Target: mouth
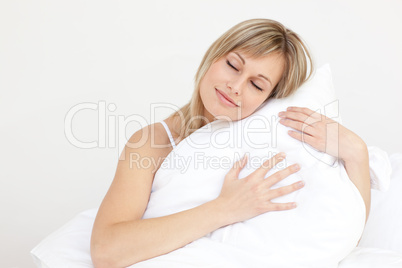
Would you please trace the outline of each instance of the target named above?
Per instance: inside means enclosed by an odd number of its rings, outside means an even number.
[[[223,92],[215,88],[216,90],[216,92],[220,100],[225,104],[231,107],[239,107],[234,101]]]

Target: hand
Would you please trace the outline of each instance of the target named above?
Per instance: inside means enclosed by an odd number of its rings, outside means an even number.
[[[307,143],[317,150],[341,159],[346,162],[356,157],[356,153],[364,149],[366,145],[361,138],[354,133],[337,122],[323,115],[306,108],[300,107],[288,107],[287,111],[279,113],[279,117],[281,117],[280,123],[284,125],[300,131],[301,132],[291,131],[288,132],[290,136],[300,141]]]
[[[229,224],[249,219],[266,212],[271,211],[288,210],[296,207],[294,203],[274,203],[270,200],[290,193],[303,187],[305,185],[298,185],[299,182],[286,186],[275,189],[269,189],[274,185],[286,177],[298,171],[299,169],[297,164],[293,165],[281,170],[266,178],[265,177],[268,171],[285,158],[285,154],[278,154],[264,162],[262,166],[246,177],[242,179],[238,178],[240,171],[248,161],[246,156],[241,160],[237,161],[225,177],[221,192],[217,199],[223,204],[224,212],[227,213]]]

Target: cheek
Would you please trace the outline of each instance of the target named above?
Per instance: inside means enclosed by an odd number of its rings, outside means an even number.
[[[247,98],[244,100],[243,107],[244,109],[251,110],[255,110],[263,103],[264,99],[258,98]]]
[[[200,83],[200,94],[204,94],[204,98],[211,98],[211,93],[215,94],[215,86],[222,85],[222,82],[224,77],[224,73],[220,67],[216,64],[213,64],[206,73]]]
[[[201,81],[200,86],[202,90],[204,90],[209,87],[214,86],[210,84],[213,83],[213,79],[214,71],[213,69],[209,69]]]
[[[223,78],[227,76],[227,72],[225,71],[225,67],[222,62],[217,62],[213,64],[212,64],[207,72],[205,76],[207,78],[206,81],[211,82],[219,82]]]
[[[245,117],[250,115],[254,113],[257,108],[261,105],[263,105],[264,99],[257,98],[259,99],[250,100],[250,99],[245,101],[242,106],[242,117]]]

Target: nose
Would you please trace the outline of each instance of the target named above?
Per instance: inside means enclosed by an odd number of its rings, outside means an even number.
[[[235,80],[230,81],[232,82],[227,82],[227,86],[233,94],[238,95],[240,95],[242,91],[241,89],[242,87],[242,82],[240,80],[242,79],[239,79]]]

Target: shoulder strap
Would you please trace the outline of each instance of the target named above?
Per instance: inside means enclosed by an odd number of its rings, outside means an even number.
[[[174,141],[171,133],[167,125],[164,121],[161,121],[161,123],[164,127],[169,137],[171,143],[173,147],[173,150],[176,146],[176,145]]]

